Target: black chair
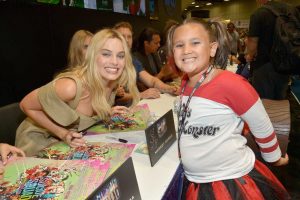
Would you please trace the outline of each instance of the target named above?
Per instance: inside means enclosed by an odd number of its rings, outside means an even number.
[[[21,110],[19,106],[19,103],[11,103],[11,104],[4,106],[0,107],[0,143],[7,143],[13,145],[14,145],[15,141],[16,131],[20,123],[24,120],[26,116]]]

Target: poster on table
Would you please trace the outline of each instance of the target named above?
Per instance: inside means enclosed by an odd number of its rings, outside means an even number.
[[[10,160],[6,166],[3,178],[3,182],[0,185],[0,199],[10,200],[17,199],[47,199],[64,200],[85,199],[102,183],[109,167],[107,164],[103,164],[98,160],[53,160],[28,157],[26,158],[19,158],[15,160]]]
[[[147,128],[149,117],[150,119],[150,113],[149,108],[147,104],[141,104],[143,105],[138,105],[131,109],[131,112],[127,114],[115,114],[109,119],[111,120],[97,122],[97,124],[87,130],[86,133],[87,135],[91,135],[107,133],[127,132],[132,131],[144,130]]]
[[[176,134],[174,122],[173,112],[174,111],[170,110],[168,112],[156,121],[150,126],[145,130],[147,144],[151,165],[152,166],[154,166],[157,162],[171,146],[176,140]]]
[[[135,144],[113,143],[97,142],[89,143],[86,145],[73,148],[63,142],[57,142],[49,147],[42,149],[37,155],[38,158],[50,159],[63,160],[99,160],[103,164],[109,166],[109,169],[105,177],[107,177],[112,173],[126,160],[130,157],[135,147]]]
[[[138,185],[134,168],[132,159],[131,157],[125,161],[110,177],[106,179],[104,183],[103,183],[87,198],[88,200],[111,199],[118,199],[135,200],[139,200],[142,198],[141,197]]]

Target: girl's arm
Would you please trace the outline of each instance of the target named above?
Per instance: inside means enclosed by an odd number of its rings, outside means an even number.
[[[243,120],[247,123],[249,127],[251,132],[254,136],[255,140],[258,145],[261,152],[262,158],[267,162],[271,163],[275,166],[279,166],[288,164],[289,159],[287,154],[282,158],[281,152],[277,138],[273,126],[265,109],[260,99],[258,99],[250,109],[242,115]]]

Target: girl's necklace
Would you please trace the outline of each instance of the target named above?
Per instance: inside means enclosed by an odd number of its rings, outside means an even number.
[[[182,97],[187,85],[187,82],[189,81],[186,81],[184,86],[181,91],[180,97],[180,101],[178,113],[178,151],[180,160],[181,160],[180,143],[181,136],[183,132],[184,128],[184,123],[187,115],[188,107],[192,97],[196,91],[204,81],[206,79],[207,75],[210,75],[209,80],[210,82],[211,76],[210,72],[214,71],[211,65],[207,70],[201,77],[194,87],[185,105],[182,102]],[[181,121],[180,118],[181,114],[182,116]]]

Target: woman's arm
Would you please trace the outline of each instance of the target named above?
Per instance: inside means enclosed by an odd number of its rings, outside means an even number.
[[[82,138],[81,134],[74,132],[70,131],[64,127],[60,126],[52,121],[47,115],[44,111],[40,102],[38,98],[38,89],[37,89],[27,94],[20,103],[20,106],[24,113],[38,124],[48,130],[56,136],[67,143],[71,146],[79,146],[84,144],[86,142]],[[55,91],[58,97],[63,101],[67,103],[75,98],[77,89],[75,81],[71,79],[67,78],[58,79],[55,83]]]
[[[166,84],[157,78],[151,75],[147,72],[144,70],[139,73],[139,75],[141,80],[147,87],[151,88],[155,88],[159,90],[161,92],[172,94],[176,94],[177,90],[177,88],[173,86],[170,86]]]

